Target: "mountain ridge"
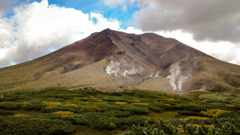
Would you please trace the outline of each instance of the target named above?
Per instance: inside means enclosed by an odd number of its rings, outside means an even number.
[[[173,92],[187,92],[195,90],[209,90],[213,89],[217,86],[225,87],[231,89],[239,89],[240,74],[240,70],[239,66],[224,62],[186,45],[172,38],[166,38],[153,33],[146,33],[138,35],[115,31],[106,28],[105,30],[91,34],[89,37],[75,42],[56,51],[28,62],[23,63],[13,66],[0,69],[0,89],[4,90],[19,89],[28,89],[49,87],[58,86],[77,87],[84,86],[99,87],[107,89],[128,88],[134,88],[154,90],[161,90]]]

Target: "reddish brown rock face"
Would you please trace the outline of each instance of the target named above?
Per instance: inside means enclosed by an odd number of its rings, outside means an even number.
[[[240,85],[235,84],[240,81],[240,67],[236,65],[230,64],[216,59],[186,45],[174,39],[164,37],[151,33],[147,33],[139,35],[123,33],[106,29],[101,32],[95,33],[84,39],[67,46],[47,55],[31,61],[14,66],[0,69],[0,89],[17,89],[29,87],[46,87],[53,86],[61,82],[62,85],[67,86],[78,86],[82,85],[111,88],[120,88],[135,87],[144,89],[165,90],[173,91],[170,80],[174,81],[174,83],[178,88],[178,84],[182,79],[181,88],[184,91],[201,90],[211,89],[217,86],[222,86],[230,88],[238,88]],[[117,73],[107,73],[106,69],[111,61],[119,63],[118,67],[110,68],[108,69],[111,70],[117,68]],[[178,66],[175,70],[173,67],[174,64]],[[175,75],[176,78],[170,78]],[[51,84],[49,80],[53,82]]]

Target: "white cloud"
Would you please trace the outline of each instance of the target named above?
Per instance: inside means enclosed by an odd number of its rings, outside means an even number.
[[[19,0],[1,0],[0,3],[0,13],[6,10],[7,10],[12,7],[12,5],[16,4],[18,1]]]
[[[73,42],[81,39],[86,37],[92,33],[98,31],[108,28],[115,30],[117,30],[120,28],[118,20],[108,19],[98,13],[85,14],[78,10],[70,8],[59,7],[55,5],[49,5],[47,0],[43,0],[40,2],[34,2],[30,4],[22,5],[14,8],[14,15],[10,18],[5,18],[0,16],[0,67],[4,66],[9,65],[14,62],[18,63],[30,60],[46,54],[50,52],[47,48],[54,48],[58,49]],[[93,17],[97,22],[93,24]]]
[[[136,26],[138,28],[145,31],[170,31],[181,30],[192,33],[195,40],[201,41],[210,40],[218,42],[219,41],[227,41],[236,43],[240,42],[240,31],[239,27],[240,23],[240,0],[210,0],[212,1],[206,0],[140,0],[139,4],[141,8],[140,10],[135,12],[134,15]]]
[[[161,0],[132,0],[137,2],[140,9],[139,11],[135,11],[133,15],[135,23],[135,27],[144,31],[154,31],[156,32],[161,31],[165,31],[169,32],[179,30],[192,34],[193,38],[198,41],[203,41],[207,40],[216,42],[223,41],[228,41],[234,43],[240,42],[240,0],[220,0],[222,1],[216,0]],[[123,7],[127,4],[131,4],[131,2],[127,0],[105,0],[105,4],[111,7],[123,6]]]

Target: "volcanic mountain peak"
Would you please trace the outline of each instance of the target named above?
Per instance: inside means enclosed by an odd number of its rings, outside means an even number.
[[[239,66],[220,61],[206,54],[188,46],[172,38],[165,38],[153,33],[147,33],[139,35],[131,34],[106,29],[92,34],[90,36],[47,55],[31,61],[10,67],[0,69],[0,89],[4,90],[13,89],[24,89],[41,88],[60,85],[63,86],[74,87],[87,86],[103,88],[134,88],[154,90],[162,90],[176,92],[183,92],[195,90],[209,90],[219,86],[234,89],[240,87],[240,70]]]

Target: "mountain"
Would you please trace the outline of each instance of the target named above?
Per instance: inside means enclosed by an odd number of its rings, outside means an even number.
[[[124,33],[107,29],[100,32],[94,33],[88,37],[60,49],[54,52],[34,60],[13,66],[0,69],[0,90],[4,91],[22,89],[39,89],[47,87],[62,86],[66,86],[71,88],[90,87],[95,87],[101,89],[118,89],[133,88],[171,92],[175,92],[179,93],[197,90],[210,90],[214,91],[236,89],[240,89],[240,67],[223,61],[218,60],[202,52],[188,46],[172,38],[167,38],[151,33],[147,33],[139,35]]]

